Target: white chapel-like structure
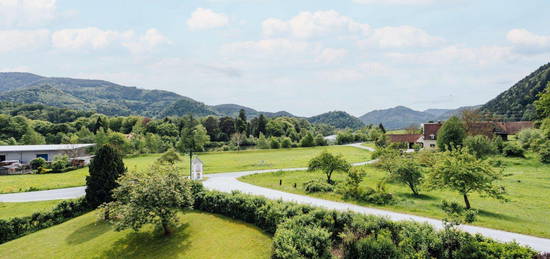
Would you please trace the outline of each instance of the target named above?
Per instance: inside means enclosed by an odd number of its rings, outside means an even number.
[[[192,161],[192,168],[191,179],[194,180],[199,180],[203,178],[203,162],[196,156]]]

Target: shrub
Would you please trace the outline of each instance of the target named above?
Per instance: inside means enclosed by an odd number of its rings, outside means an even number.
[[[324,192],[332,192],[334,188],[333,187],[332,185],[325,182],[320,181],[316,180],[311,180],[305,183],[304,184],[304,188],[307,193]]]
[[[483,135],[477,135],[475,136],[469,136],[464,139],[464,144],[463,142],[464,147],[468,149],[469,152],[478,158],[482,158],[492,154],[496,153],[496,148],[493,144],[491,140],[487,137]]]
[[[281,147],[284,148],[290,148],[292,143],[291,139],[288,137],[283,137],[281,143]]]
[[[508,157],[525,157],[524,153],[525,151],[523,148],[516,144],[512,143],[508,143],[504,146],[503,151],[503,155],[507,156]]]
[[[526,149],[535,148],[540,140],[544,138],[541,130],[537,129],[529,128],[528,129],[524,129],[519,132],[518,133],[516,137],[522,148]]]
[[[46,163],[46,160],[43,158],[39,157],[30,161],[30,163],[31,169],[35,170],[41,167],[44,167]]]
[[[538,152],[539,158],[539,160],[543,163],[550,163],[550,141],[546,141],[543,145],[541,145]]]
[[[279,140],[275,137],[271,137],[270,144],[270,148],[274,149],[278,149],[280,148],[280,144]]]
[[[62,155],[60,156],[56,156],[55,155],[54,160],[51,165],[51,169],[55,172],[61,172],[69,166],[69,159],[67,155]]]
[[[272,258],[332,258],[331,253],[332,240],[331,239],[331,233],[326,229],[320,226],[318,222],[310,215],[300,215],[280,224],[273,238],[273,251]]]
[[[346,255],[346,258],[356,258],[360,259],[379,258],[402,258],[396,246],[392,241],[389,231],[384,231],[378,235],[372,235],[365,238],[358,240],[352,247],[351,251],[348,251],[349,254],[353,254],[353,256]]]
[[[319,134],[317,134],[314,139],[314,145],[317,146],[326,146],[328,144],[326,140],[324,139],[323,135]]]
[[[52,169],[48,169],[44,167],[39,167],[37,170],[37,174],[45,174],[50,172],[51,170]]]
[[[312,134],[311,133],[307,133],[300,141],[300,145],[303,147],[311,147],[315,145],[314,140],[314,138]]]

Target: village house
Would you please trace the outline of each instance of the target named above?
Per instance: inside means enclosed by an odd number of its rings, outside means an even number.
[[[391,143],[406,143],[408,149],[412,149],[415,144],[420,144],[421,140],[422,134],[387,134],[388,138]]]
[[[89,162],[90,156],[86,150],[96,144],[57,144],[55,145],[8,145],[0,146],[0,162],[9,161],[16,161],[22,164],[27,164],[32,160],[39,157],[49,162],[53,161],[54,157],[61,155],[67,155],[72,160],[76,159],[85,162]]]

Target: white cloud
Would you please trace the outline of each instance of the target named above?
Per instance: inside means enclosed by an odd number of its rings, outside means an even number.
[[[296,16],[287,21],[271,18],[265,20],[262,24],[262,31],[265,36],[279,36],[288,33],[295,37],[303,39],[327,35],[331,33],[353,33],[366,34],[369,29],[369,25],[356,22],[352,19],[346,16],[344,16],[333,10],[327,10],[329,11],[302,12]]]
[[[353,2],[361,4],[400,4],[409,5],[426,4],[430,4],[436,2],[433,0],[353,0]]]
[[[550,51],[550,35],[547,36],[543,35],[538,35],[527,30],[523,29],[513,29],[508,32],[506,36],[508,41],[515,45],[519,51],[527,52]]]
[[[48,43],[49,31],[47,30],[5,30],[0,32],[0,53],[18,50],[31,49],[39,47]]]
[[[77,49],[86,48],[99,49],[104,48],[110,45],[119,38],[124,35],[131,36],[131,32],[129,31],[122,33],[116,31],[108,30],[102,30],[98,28],[94,27],[87,27],[89,28],[73,29],[65,29],[54,32],[52,36],[52,43],[55,48],[66,49]]]
[[[91,49],[102,49],[113,46],[122,46],[134,53],[149,51],[158,46],[164,44],[169,44],[171,43],[164,35],[154,28],[149,29],[142,35],[138,35],[132,30],[120,31],[108,30],[104,30],[94,27],[87,27],[89,28],[71,29],[67,29],[56,31],[52,34],[51,40],[54,47],[60,49],[72,50]]]
[[[382,48],[418,47],[431,47],[445,42],[442,38],[429,35],[428,33],[421,29],[412,26],[404,25],[405,26],[391,27],[384,27],[375,29],[373,34],[366,40],[360,42],[360,45],[370,44],[374,44]]]
[[[342,49],[324,48],[319,55],[316,60],[317,62],[321,62],[327,64],[333,63],[339,61],[343,58],[348,55],[348,51],[346,49]]]
[[[193,31],[203,30],[217,28],[225,26],[229,23],[229,18],[225,15],[221,13],[217,13],[209,9],[199,8],[193,12],[191,16],[187,21],[188,28]]]
[[[138,53],[142,52],[149,51],[160,45],[169,44],[173,43],[165,36],[156,29],[153,28],[146,31],[146,33],[137,39],[132,39],[126,42],[123,42],[122,45],[128,48],[131,52]]]
[[[51,20],[55,17],[56,7],[56,0],[0,0],[0,25],[9,26],[29,26],[40,25]]]

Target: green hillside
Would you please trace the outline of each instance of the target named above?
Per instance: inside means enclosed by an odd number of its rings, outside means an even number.
[[[482,111],[500,116],[510,120],[533,120],[537,118],[536,112],[533,103],[537,99],[537,95],[544,90],[550,81],[550,62],[538,69],[515,84],[508,90],[502,93],[481,107]]]
[[[341,111],[332,111],[308,118],[311,123],[321,123],[330,125],[340,129],[346,128],[350,128],[355,129],[360,128],[364,126],[363,122],[357,118],[345,112]]]

